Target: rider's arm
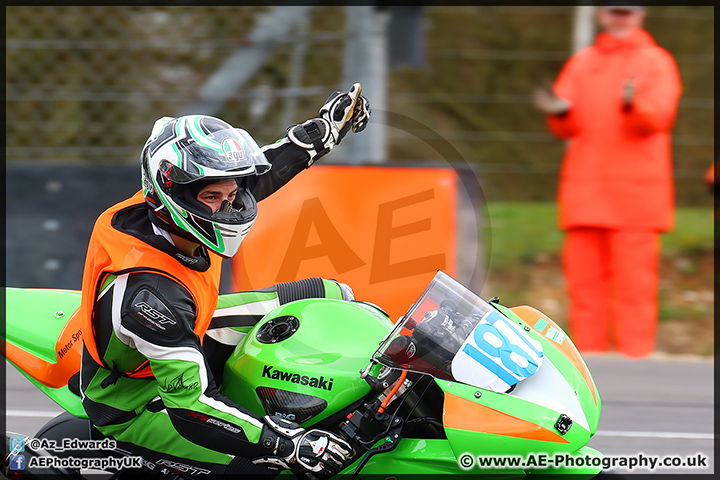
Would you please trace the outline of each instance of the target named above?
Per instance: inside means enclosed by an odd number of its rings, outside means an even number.
[[[325,298],[347,300],[354,300],[354,295],[349,286],[336,281],[314,277],[291,282],[280,283],[264,289],[220,295],[212,320],[203,340],[203,350],[218,384],[222,383],[225,363],[236,347],[263,316],[280,305],[307,298]]]
[[[366,127],[370,116],[369,102],[360,93],[362,88],[357,82],[346,92],[337,91],[331,94],[319,111],[320,116],[289,127],[283,138],[273,144],[264,146],[262,150],[273,168],[263,175],[249,179],[248,187],[256,199],[260,201],[276,191],[301,171],[332,150],[349,131],[360,132]]]
[[[355,300],[352,292],[348,286],[337,281],[314,277],[291,282],[280,283],[264,289],[219,295],[218,304],[204,342],[209,338],[230,348],[234,348],[264,315],[279,306],[293,301],[308,298],[325,298],[347,300]]]
[[[163,276],[147,274],[134,274],[117,277],[115,297],[120,305],[119,320],[113,322],[115,333],[122,342],[134,348],[148,359],[158,386],[158,392],[175,429],[183,436],[198,444],[214,450],[236,455],[241,454],[253,457],[258,450],[257,443],[264,425],[259,417],[219,394],[202,350],[199,338],[193,331],[196,318],[196,306],[190,294],[179,284]],[[163,329],[157,327],[159,318]],[[136,308],[142,302],[143,309]]]
[[[279,189],[288,182],[296,175],[308,167],[310,156],[306,150],[290,142],[286,136],[275,143],[261,147],[268,161],[272,164],[272,168],[266,173],[260,176],[248,177],[248,187],[255,198],[259,201],[267,197]]]

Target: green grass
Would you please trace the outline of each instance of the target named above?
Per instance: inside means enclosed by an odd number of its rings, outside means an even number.
[[[498,202],[488,204],[488,213],[489,217],[484,234],[484,242],[488,251],[490,265],[494,268],[509,268],[520,265],[544,255],[560,254],[564,234],[557,228],[557,207],[555,203],[510,203]],[[662,235],[662,255],[667,257],[704,251],[711,251],[714,247],[714,236],[713,213],[711,208],[695,207],[683,207],[676,210],[676,224],[674,230]]]
[[[711,251],[714,247],[714,225],[713,208],[687,207],[677,209],[675,229],[662,236],[662,247],[663,255],[669,256],[672,255],[692,253],[702,251]]]

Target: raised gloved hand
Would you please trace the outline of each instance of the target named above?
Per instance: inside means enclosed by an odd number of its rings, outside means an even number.
[[[305,430],[296,423],[284,419],[278,416],[266,416],[262,418],[266,425],[261,434],[260,443],[262,450],[262,456],[253,460],[254,464],[293,470],[297,475],[304,475],[310,478],[323,478],[337,473],[350,461],[354,453],[353,448],[344,440],[335,434],[317,429]]]
[[[369,101],[359,93],[362,91],[360,83],[354,83],[348,92],[335,91],[330,95],[325,104],[320,110],[321,117],[329,123],[331,127],[331,131],[336,144],[338,145],[351,128],[356,133],[361,132],[366,126],[368,122],[370,114]]]
[[[334,146],[340,143],[346,134],[351,130],[356,133],[362,132],[367,125],[371,113],[368,100],[360,94],[362,86],[356,82],[347,92],[334,91],[320,110],[320,118],[313,118],[301,124],[291,126],[287,132],[288,139],[295,144],[308,151],[310,158],[308,165],[312,165],[314,161],[331,151]]]
[[[533,100],[536,108],[549,115],[560,115],[568,111],[570,107],[569,102],[555,95],[550,87],[537,87],[533,93]]]

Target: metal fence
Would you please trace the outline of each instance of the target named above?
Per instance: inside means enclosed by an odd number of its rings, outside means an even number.
[[[235,55],[253,50],[261,60],[245,81],[224,100],[216,115],[248,130],[262,142],[271,142],[283,133],[288,121],[297,122],[314,115],[329,92],[342,86],[345,45],[353,40],[344,27],[347,7],[284,7],[288,23],[285,30],[267,18],[273,7],[10,6],[6,8],[6,154],[9,162],[38,162],[112,165],[137,164],[139,151],[156,117],[177,114],[200,100],[209,80]],[[459,153],[485,175],[490,200],[553,200],[562,145],[546,131],[542,117],[531,107],[530,92],[536,83],[552,80],[570,53],[573,7],[436,7],[424,8],[425,60],[423,69],[393,69],[388,77],[388,110],[417,120],[450,141]],[[650,7],[647,29],[676,56],[685,87],[674,138],[676,174],[680,204],[706,204],[710,202],[699,180],[714,156],[714,96],[713,7]],[[394,160],[431,160],[437,156],[422,138],[428,131],[400,129],[389,126],[389,159]],[[290,23],[296,11],[305,21]],[[332,159],[342,162],[342,148]]]

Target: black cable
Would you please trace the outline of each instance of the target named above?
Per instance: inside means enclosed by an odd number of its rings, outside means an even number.
[[[415,403],[415,404],[407,416],[407,418],[410,418],[415,409],[420,402],[421,399],[423,398],[427,391],[433,381],[433,377],[429,375],[425,374],[423,374],[424,377],[429,379],[423,391],[420,395],[418,399]]]
[[[360,462],[351,476],[349,480],[355,480],[355,479],[360,472],[371,456],[371,452],[369,450],[363,457],[360,461]]]
[[[406,392],[402,393],[402,398],[390,419],[386,428],[382,433],[377,435],[368,441],[364,443],[361,439],[357,441],[364,446],[371,445],[375,443],[382,437],[389,433],[395,418],[406,397],[414,390],[417,385],[417,382],[413,382]]]
[[[410,411],[406,418],[409,418],[426,393],[432,382],[433,378],[431,375],[420,373],[421,379],[415,382],[409,387],[407,391],[402,394],[402,399],[398,402],[397,407],[390,418],[388,425],[382,433],[375,436],[371,439],[367,441],[357,440],[357,442],[364,446],[371,445],[377,442],[382,437],[389,433],[393,422],[404,402],[409,394],[414,391],[423,378],[427,378],[428,381],[423,391],[419,396],[413,407]]]
[[[429,378],[430,380],[422,394],[418,398],[410,413],[405,417],[409,419],[412,413],[426,392],[431,382],[433,377],[429,375],[425,374],[420,374],[422,378],[413,383],[407,391],[403,393],[401,399],[397,402],[397,407],[394,412],[390,419],[388,427],[384,433],[388,433],[392,425],[394,420],[398,413],[400,409],[409,395],[417,386],[423,378]]]
[[[403,398],[398,402],[398,406],[391,417],[387,427],[382,434],[376,436],[368,442],[359,441],[363,446],[373,444],[389,432],[400,409],[407,397],[417,386],[424,377],[429,379],[423,391],[418,398],[410,412],[406,418],[409,418],[426,393],[433,380],[432,376],[425,374],[420,374],[422,375],[421,379],[416,382],[413,382],[412,386],[402,395]],[[354,473],[351,475],[350,480],[354,480],[368,461],[376,452],[369,450],[365,454],[356,468]],[[425,419],[436,422],[441,425],[443,425],[435,419],[431,419],[430,417],[422,417]]]
[[[407,422],[406,424],[407,426],[422,422],[424,423],[428,423],[436,425],[442,427],[444,427],[443,423],[437,419],[432,417],[418,417]]]

